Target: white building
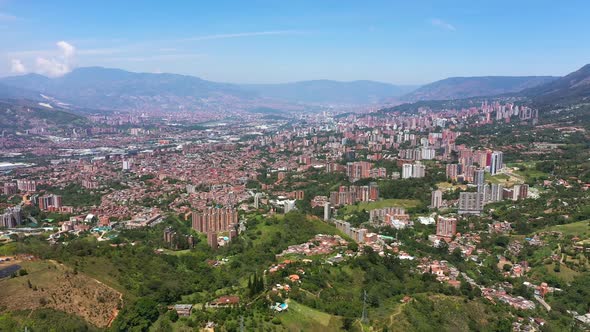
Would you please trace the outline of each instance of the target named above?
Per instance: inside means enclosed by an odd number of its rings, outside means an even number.
[[[326,221],[330,220],[330,203],[328,202],[326,202],[324,206],[324,220]]]
[[[491,156],[490,171],[491,175],[494,175],[498,173],[503,167],[503,153],[499,151],[494,151]]]
[[[283,202],[284,206],[284,212],[285,214],[295,209],[295,204],[296,200],[286,200]]]
[[[442,205],[442,191],[440,190],[436,190],[432,192],[431,203],[431,207],[437,209],[435,208],[440,208]]]
[[[407,179],[412,177],[412,164],[403,164],[402,169],[402,179]]]

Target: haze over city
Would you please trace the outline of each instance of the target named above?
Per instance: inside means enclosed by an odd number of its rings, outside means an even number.
[[[589,1],[516,1],[84,1],[0,0],[0,309],[0,331],[267,332],[377,332],[450,331],[539,332],[590,331],[590,39]]]
[[[448,77],[500,75],[515,76],[564,75],[584,65],[590,50],[589,23],[586,16],[590,6],[586,1],[569,1],[567,7],[552,1],[498,1],[488,2],[456,1],[452,2],[430,1],[397,2],[393,1],[270,1],[162,2],[110,1],[87,3],[72,1],[56,1],[46,2],[9,0],[0,2],[0,37],[4,41],[0,57],[0,76],[32,72],[54,76],[61,75],[75,67],[92,66],[114,67],[139,72],[169,72],[196,76],[215,81],[238,83],[278,83],[317,79],[350,80],[372,80],[400,84],[424,84]]]

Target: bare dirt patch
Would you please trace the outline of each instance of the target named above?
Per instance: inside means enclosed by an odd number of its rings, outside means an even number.
[[[36,262],[23,262],[19,265],[29,273],[27,275],[0,280],[0,311],[11,311],[27,309],[32,310],[45,307],[80,316],[88,322],[98,327],[106,327],[114,318],[121,303],[122,294],[100,282],[61,264],[51,261],[38,261]]]

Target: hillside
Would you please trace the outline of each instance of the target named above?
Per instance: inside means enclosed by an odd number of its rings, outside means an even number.
[[[123,109],[159,106],[166,108],[174,109],[178,106],[197,103],[203,98],[222,98],[228,96],[239,98],[248,98],[254,95],[234,85],[203,80],[196,77],[172,74],[135,73],[122,70],[97,67],[87,67],[77,69],[61,77],[51,79],[37,74],[9,77],[0,80],[2,84],[9,86],[38,92],[81,107],[104,109]]]
[[[281,84],[264,84],[242,85],[246,89],[254,91],[261,96],[274,99],[300,103],[313,103],[356,104],[367,104],[381,102],[387,99],[398,97],[415,89],[415,86],[396,85],[372,81],[359,81],[343,82],[327,80],[313,80],[311,81],[305,81]]]
[[[533,98],[534,102],[538,104],[564,104],[588,101],[590,98],[590,64],[588,64],[578,70],[556,80],[524,90],[522,94]]]
[[[436,325],[440,331],[471,331],[475,330],[486,331],[503,331],[510,328],[510,315],[504,308],[490,305],[482,300],[472,300],[468,301],[460,297],[437,295],[418,294],[410,303],[398,305],[394,312],[387,312],[388,316],[381,320],[379,324],[391,331],[427,331]]]
[[[52,261],[39,261],[35,262],[24,262],[20,263],[28,274],[12,278],[0,280],[0,286],[3,290],[0,305],[2,311],[33,310],[48,308],[76,315],[97,327],[105,327],[116,317],[117,307],[121,302],[121,294],[113,289],[87,276],[65,266]]]
[[[60,129],[74,126],[78,126],[86,123],[87,119],[79,115],[58,108],[54,108],[51,104],[45,103],[44,106],[35,101],[25,100],[16,101],[8,99],[4,100],[0,100],[0,129],[11,131],[21,131],[34,128],[55,129]]]
[[[498,76],[488,76],[484,77],[454,77],[445,79],[428,84],[416,90],[401,97],[402,100],[407,101],[441,100],[460,99],[481,96],[492,96],[501,94],[518,92],[528,88],[534,87],[557,79],[556,77],[546,76],[526,76],[522,77]]]
[[[326,80],[305,81],[293,83],[277,84],[263,84],[241,85],[208,81],[192,76],[172,74],[136,73],[118,69],[95,67],[77,68],[63,77],[51,78],[36,74],[8,77],[0,79],[0,96],[31,99],[35,95],[38,99],[41,94],[81,107],[96,109],[115,109],[158,108],[172,110],[182,106],[204,105],[212,101],[226,102],[227,100],[250,101],[262,98],[292,103],[349,104],[366,104],[379,102],[393,98],[413,90],[414,86],[401,86],[385,83],[365,81],[342,82]]]
[[[7,84],[0,83],[0,98],[4,98],[9,99],[18,98],[37,99],[41,99],[40,95],[34,91],[28,90],[24,88],[15,87]]]

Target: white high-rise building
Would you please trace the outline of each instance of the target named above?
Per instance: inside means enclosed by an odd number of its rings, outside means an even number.
[[[479,188],[485,184],[485,177],[484,170],[482,169],[476,169],[474,173],[474,184],[478,187],[478,191],[480,190]]]
[[[501,184],[492,184],[491,187],[491,192],[489,200],[492,202],[498,202],[503,200],[503,185]]]
[[[421,159],[426,160],[431,160],[435,158],[435,151],[433,148],[427,147],[423,147],[421,150]]]
[[[490,173],[493,175],[497,174],[503,167],[503,153],[499,151],[494,151],[491,155],[490,169]]]
[[[412,165],[412,177],[417,178],[423,178],[425,175],[425,166],[419,163],[417,163]]]
[[[260,199],[262,195],[261,193],[256,193],[254,196],[254,206],[257,210],[259,208],[260,204]]]
[[[403,164],[402,169],[402,179],[406,179],[411,178],[413,173],[412,172],[412,164]]]
[[[326,202],[324,206],[324,220],[326,221],[330,220],[330,211],[331,213],[330,207],[330,203],[328,202]]]
[[[425,166],[418,162],[414,164],[403,164],[402,169],[402,179],[415,178],[421,178],[425,176]]]
[[[192,184],[187,184],[186,186],[186,190],[188,194],[195,194],[197,190],[196,191],[196,186]]]
[[[512,196],[512,200],[516,201],[517,200],[520,198],[521,186],[520,184],[515,184],[513,187],[512,191],[513,195]]]
[[[431,203],[431,207],[434,208],[440,208],[442,205],[442,191],[440,190],[436,190],[432,192]]]
[[[132,161],[130,160],[123,160],[122,164],[122,168],[125,172],[126,171],[131,169]]]
[[[285,214],[295,209],[295,204],[296,200],[286,200],[283,202],[284,206],[284,212]]]

